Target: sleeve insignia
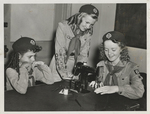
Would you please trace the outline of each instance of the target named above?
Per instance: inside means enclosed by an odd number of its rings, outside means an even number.
[[[133,71],[136,73],[134,74],[139,74],[139,70],[137,69]]]

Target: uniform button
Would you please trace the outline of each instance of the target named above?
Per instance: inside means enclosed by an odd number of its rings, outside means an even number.
[[[122,92],[119,92],[119,94],[122,94]]]
[[[70,36],[67,36],[68,39],[71,39]]]
[[[124,80],[124,78],[121,79]]]

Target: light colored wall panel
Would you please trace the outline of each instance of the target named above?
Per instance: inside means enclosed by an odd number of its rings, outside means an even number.
[[[11,33],[10,37],[11,41],[15,41],[16,40],[22,36],[26,36],[34,38],[37,41],[48,41],[52,40],[52,36],[54,31],[53,25],[54,21],[54,4],[12,4],[11,7]]]

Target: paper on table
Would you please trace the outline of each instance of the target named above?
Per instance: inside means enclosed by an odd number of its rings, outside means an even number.
[[[60,94],[64,94],[64,89],[63,89],[58,93]]]

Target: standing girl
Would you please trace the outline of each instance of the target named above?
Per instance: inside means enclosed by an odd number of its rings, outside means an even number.
[[[77,62],[87,62],[89,54],[90,43],[91,37],[93,33],[93,27],[95,23],[98,19],[99,13],[98,9],[94,6],[90,4],[86,4],[88,5],[84,5],[80,8],[79,13],[76,14],[72,16],[64,21],[59,23],[56,34],[55,45],[55,55],[54,55],[50,64],[50,68],[51,68],[54,79],[55,82],[60,81],[63,79],[70,78],[73,69]]]

